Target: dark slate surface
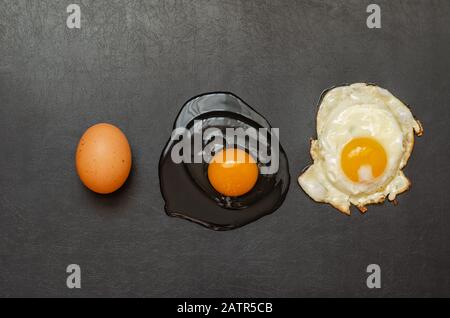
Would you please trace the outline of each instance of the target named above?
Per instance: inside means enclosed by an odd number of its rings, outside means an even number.
[[[65,26],[67,1],[0,1],[0,296],[396,296],[450,296],[450,213],[447,209],[449,176],[450,27],[450,2],[445,0],[399,1],[376,1],[382,8],[382,30],[369,30],[366,26],[366,6],[373,1],[238,1],[80,1],[83,16],[81,30],[70,30]],[[276,213],[238,230],[220,233],[165,215],[158,182],[158,159],[180,107],[190,97],[205,92],[218,90],[233,91],[266,116],[274,127],[281,127],[281,139],[290,161],[292,184],[285,203]],[[360,81],[378,83],[412,106],[413,112],[424,123],[425,135],[419,139],[406,171],[413,183],[411,190],[399,197],[399,205],[386,204],[372,207],[362,216],[355,209],[349,218],[328,206],[314,203],[297,187],[296,178],[309,161],[309,138],[315,135],[316,103],[322,90],[333,85]],[[74,169],[74,152],[80,136],[88,126],[103,121],[114,123],[126,133],[133,148],[134,164],[132,177],[123,190],[111,196],[101,197],[87,191],[80,183]],[[82,290],[69,290],[66,286],[65,267],[73,262],[82,266]],[[382,267],[382,290],[369,290],[366,286],[366,266],[373,262]]]

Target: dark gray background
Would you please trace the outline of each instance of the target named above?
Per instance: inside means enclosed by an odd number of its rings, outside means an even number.
[[[373,1],[237,1],[78,1],[82,10],[82,30],[69,30],[66,26],[66,6],[73,1],[0,1],[0,296],[375,296],[450,296],[450,214],[448,210],[449,142],[450,1],[375,1],[382,6],[382,30],[369,30],[366,26],[366,6]],[[170,135],[173,122],[182,104],[192,96],[214,90],[229,90],[240,96],[267,118],[274,127],[281,127],[281,140],[290,161],[292,184],[285,203],[276,213],[238,230],[220,233],[165,215],[159,189],[157,165],[161,150]],[[316,104],[322,90],[333,85],[361,81],[378,83],[412,106],[413,113],[424,123],[425,135],[418,139],[405,174],[414,182],[411,190],[399,196],[399,205],[386,204],[370,207],[364,216],[355,210],[349,218],[327,205],[313,203],[299,188],[295,179],[309,162],[309,138],[315,135]],[[74,168],[74,154],[80,135],[92,124],[105,121],[118,125],[127,134],[133,150],[134,162],[133,173],[125,188],[114,195],[102,197],[89,192],[80,183]],[[366,266],[373,262],[382,267],[382,290],[369,290],[366,286]],[[73,262],[82,267],[82,290],[66,289],[66,266]]]

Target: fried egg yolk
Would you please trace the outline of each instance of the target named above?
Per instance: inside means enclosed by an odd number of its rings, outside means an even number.
[[[387,165],[387,155],[382,145],[374,139],[369,137],[361,137],[353,139],[344,146],[341,156],[341,167],[347,177],[352,181],[358,183],[363,183],[368,182],[382,175]]]
[[[215,190],[225,196],[234,197],[241,196],[249,192],[255,185],[257,181],[259,173],[258,167],[256,161],[250,154],[243,150],[234,148],[228,148],[217,153],[210,162],[208,168],[208,179]]]

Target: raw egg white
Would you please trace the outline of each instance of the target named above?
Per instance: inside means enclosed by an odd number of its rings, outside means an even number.
[[[127,139],[120,129],[110,124],[102,123],[93,126],[86,131],[79,142],[76,154],[76,170],[81,180],[86,187],[95,192],[101,194],[108,194],[116,191],[125,183],[130,173],[132,162],[131,148]]]

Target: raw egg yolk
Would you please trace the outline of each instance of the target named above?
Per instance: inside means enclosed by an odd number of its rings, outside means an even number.
[[[235,197],[243,195],[249,192],[253,188],[257,181],[259,173],[257,164],[254,158],[244,150],[233,148],[228,148],[217,153],[212,159],[208,167],[208,177],[211,184],[215,190],[225,196]]]
[[[347,177],[354,182],[368,182],[380,176],[385,170],[387,163],[387,158],[386,153],[382,145],[374,139],[369,137],[361,137],[353,139],[344,146],[341,156],[341,167]]]

